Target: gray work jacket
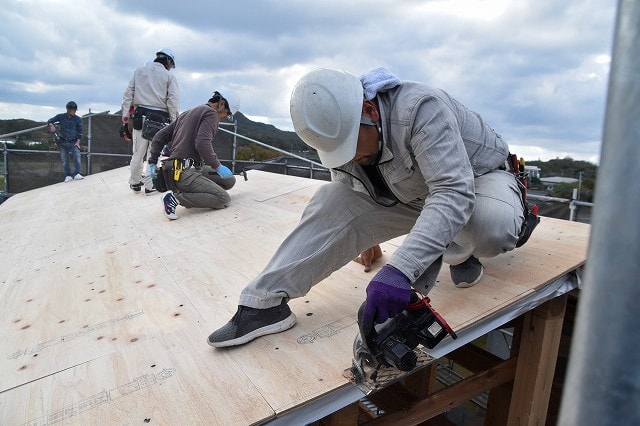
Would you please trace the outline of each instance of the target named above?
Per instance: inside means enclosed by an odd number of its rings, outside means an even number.
[[[378,169],[398,202],[411,205],[422,210],[415,225],[388,262],[406,275],[413,283],[439,257],[470,218],[475,200],[474,187],[474,178],[496,169],[505,164],[509,151],[507,143],[476,113],[468,109],[443,91],[413,82],[406,82],[376,96],[381,116],[383,143]],[[375,194],[368,178],[359,165],[352,161],[332,171],[332,179],[346,184],[359,191]],[[376,200],[388,206],[393,200]]]

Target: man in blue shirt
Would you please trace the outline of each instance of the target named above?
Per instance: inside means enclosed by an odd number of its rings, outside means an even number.
[[[80,150],[80,146],[82,135],[82,119],[76,115],[77,105],[74,101],[69,101],[66,105],[66,113],[62,113],[55,116],[48,120],[49,129],[53,134],[56,130],[55,123],[59,124],[60,130],[58,137],[58,142],[60,149],[60,155],[63,165],[65,176],[64,183],[74,180],[80,180],[84,178],[80,173],[81,169]],[[74,173],[72,174],[70,169],[69,158],[70,152],[73,156],[74,162]]]

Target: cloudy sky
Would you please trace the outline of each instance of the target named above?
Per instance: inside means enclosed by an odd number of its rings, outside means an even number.
[[[153,57],[156,50],[167,45],[176,52],[176,74],[181,90],[181,111],[205,102],[214,90],[232,89],[241,96],[240,111],[255,121],[272,124],[283,130],[293,130],[289,114],[289,100],[292,88],[303,74],[318,67],[343,69],[359,75],[382,65],[404,80],[420,81],[443,89],[477,113],[508,140],[513,151],[533,161],[569,157],[598,163],[599,159],[617,0],[338,0],[235,0],[231,1],[191,0],[176,2],[149,0],[128,1],[6,0],[0,10],[0,119],[25,118],[42,122],[63,110],[68,99],[77,101],[80,114],[119,110],[123,93],[135,68]]]

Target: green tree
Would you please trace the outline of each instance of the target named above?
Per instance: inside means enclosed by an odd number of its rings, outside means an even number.
[[[573,189],[578,187],[577,182],[576,184],[570,183],[572,184],[566,183],[560,183],[555,185],[554,185],[553,189],[549,191],[551,196],[560,198],[572,199]]]
[[[280,154],[276,151],[265,148],[253,143],[248,144],[248,145],[238,148],[236,152],[236,159],[243,161],[262,161],[266,160],[280,156]]]
[[[568,156],[561,159],[557,158],[546,162],[540,161],[527,161],[527,165],[538,166],[541,170],[541,177],[567,177],[582,180],[580,187],[580,201],[592,201],[593,197],[598,167],[594,164],[586,161],[575,160]],[[554,196],[561,198],[570,198],[572,189],[578,187],[577,183],[569,188],[565,185],[558,185],[553,189]]]

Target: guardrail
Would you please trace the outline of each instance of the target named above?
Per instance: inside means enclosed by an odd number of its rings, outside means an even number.
[[[255,169],[263,169],[278,173],[289,174],[317,179],[330,180],[329,170],[320,163],[237,133],[237,122],[220,122],[221,126],[231,126],[233,131],[222,127],[218,129],[233,136],[232,149],[232,159],[221,159],[231,163],[231,170],[237,174],[240,170]],[[238,138],[242,139],[282,154],[283,158],[276,160],[257,161],[239,160],[236,157]],[[569,204],[569,220],[578,221],[578,208],[593,208],[593,203],[578,201],[576,188],[571,199],[559,198],[528,194],[528,200],[535,201]],[[59,154],[59,150],[52,150],[44,151],[7,148],[6,141],[0,141],[0,148],[3,152],[3,166],[0,174],[4,177],[3,192],[9,197],[8,190],[8,153],[30,154],[55,153]],[[92,157],[102,156],[130,158],[130,154],[117,154],[92,151],[91,117],[109,113],[107,111],[94,114],[90,113],[82,118],[88,117],[88,130],[87,134],[88,142],[87,151],[80,154],[85,157],[87,170],[87,174],[91,174]],[[48,127],[46,124],[37,127],[0,135],[0,138],[12,137]],[[292,164],[286,160],[290,158],[299,160],[297,164]]]
[[[560,198],[546,196],[527,194],[527,200],[534,201],[548,202],[557,203],[567,203],[569,208],[569,216],[568,220],[573,221],[578,221],[578,211],[580,207],[588,208],[590,210],[592,209],[594,204],[590,202],[585,202],[577,200],[577,189],[573,189],[572,199]]]
[[[232,150],[232,159],[221,158],[221,161],[230,162],[232,171],[236,173],[241,165],[243,170],[252,168],[275,169],[285,174],[302,175],[303,170],[305,177],[324,179],[328,179],[328,170],[320,163],[237,133],[237,122],[221,122],[219,130],[233,135]],[[291,164],[285,160],[248,161],[244,160],[237,160],[237,138],[242,139],[280,153],[287,157],[299,160],[296,164]],[[47,150],[34,150],[10,148],[7,140],[0,140],[0,150],[3,154],[0,174],[3,178],[2,191],[6,197],[12,195],[8,192],[9,172],[9,154],[39,155],[46,154],[54,154],[59,157],[59,150],[49,145]],[[123,154],[103,152],[94,152],[92,141],[92,128],[91,117],[99,115],[108,114],[109,111],[97,113],[89,113],[81,118],[88,118],[87,129],[87,150],[81,152],[81,156],[85,162],[86,174],[92,174],[92,157],[115,157],[130,158],[131,154]],[[0,139],[11,138],[46,128],[47,124],[1,135]],[[223,126],[231,126],[233,131],[224,128]]]

